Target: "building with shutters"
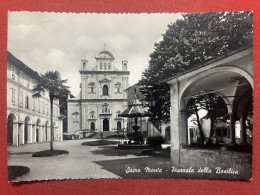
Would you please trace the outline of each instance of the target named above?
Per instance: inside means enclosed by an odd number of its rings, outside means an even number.
[[[39,98],[32,98],[33,94],[31,90],[35,85],[40,77],[38,73],[33,70],[11,54],[10,52],[7,52],[7,141],[8,145],[19,145],[23,144],[41,142],[50,141],[50,102],[48,92],[43,96]],[[59,104],[58,100],[55,100],[53,105],[54,127],[54,140],[63,140],[62,131],[62,120],[60,120],[60,115]]]

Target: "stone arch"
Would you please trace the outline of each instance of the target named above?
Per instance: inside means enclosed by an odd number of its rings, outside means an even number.
[[[253,78],[249,73],[242,69],[234,66],[220,66],[202,72],[191,78],[184,86],[181,90],[179,94],[179,104],[181,109],[185,109],[186,106],[183,100],[183,99],[191,88],[195,82],[199,80],[215,73],[222,72],[233,72],[238,74],[244,77],[250,84],[253,90]],[[226,97],[222,94],[219,92],[213,92],[221,96],[222,98],[226,103],[230,103]],[[230,112],[231,111],[231,107],[228,107],[228,111]]]
[[[219,92],[214,91],[214,92],[211,90],[208,91],[210,94],[211,92],[217,95],[223,99],[223,100],[227,106],[228,113],[231,113],[232,111],[231,103],[226,96]],[[185,107],[186,109],[187,105],[186,103]],[[187,101],[188,104],[189,101]]]
[[[17,117],[14,113],[10,113],[7,118],[7,144],[9,145],[13,145],[15,141],[14,142],[15,137],[14,139],[15,135],[16,135],[17,138],[16,132],[13,131],[17,131],[18,126],[17,121],[18,123],[18,119]]]

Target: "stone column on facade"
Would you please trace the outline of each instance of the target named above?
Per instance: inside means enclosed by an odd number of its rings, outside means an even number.
[[[24,137],[24,123],[20,123],[19,126],[19,131],[18,129],[19,134],[18,132],[19,141],[19,145],[22,144],[24,144],[24,140],[25,142]]]
[[[81,130],[85,130],[85,107],[86,106],[82,105],[82,112],[81,110],[82,114],[82,120],[79,122],[81,122],[81,126],[82,126]]]
[[[112,83],[111,82],[107,84],[109,89],[108,92],[108,97],[111,98],[112,98]]]
[[[42,128],[42,142],[45,142],[46,140],[46,125],[43,125]]]
[[[103,131],[103,119],[104,118],[100,117],[100,132]]]
[[[36,141],[36,126],[34,123],[32,126],[32,143],[35,143]]]
[[[100,99],[102,96],[102,83],[100,81],[99,86],[99,94],[97,98],[98,99]]]
[[[19,137],[19,127],[18,122],[14,122],[13,125],[13,145],[19,146],[17,145],[19,145],[18,141],[19,139],[18,135]]]
[[[28,143],[32,143],[32,124],[28,124],[28,135],[27,133],[28,138],[26,139],[28,139]]]
[[[171,101],[170,115],[171,133],[171,164],[174,166],[179,166],[180,164],[180,134],[179,115],[179,105],[178,101],[179,101],[178,87],[178,83],[176,82],[174,83],[172,83],[170,87],[171,95],[170,99]]]
[[[185,109],[181,109],[183,110],[180,110],[180,130],[181,146],[188,145],[188,134],[187,130],[188,132],[187,118],[187,114]]]
[[[47,130],[46,128],[47,132],[47,141],[50,141],[50,128],[51,130],[50,126],[47,126]]]
[[[237,144],[235,138],[235,127],[234,114],[233,113],[229,113],[230,119],[230,133],[231,141],[230,145],[235,146],[233,147],[237,146]]]
[[[239,114],[240,116],[240,127],[242,134],[242,143],[241,141],[240,145],[248,145],[247,140],[246,125],[246,120],[245,120],[246,118],[244,113]]]
[[[45,142],[46,141],[45,136],[46,136],[45,131],[45,125],[41,125],[43,126],[39,126],[39,141],[41,142]]]
[[[81,97],[82,95],[81,99],[85,99],[86,90],[85,86],[86,87],[85,83],[85,79],[83,76],[82,78],[81,82],[82,80],[81,86],[81,90],[82,92]]]
[[[61,140],[62,142],[63,138],[63,120],[60,120],[59,129],[59,140]]]

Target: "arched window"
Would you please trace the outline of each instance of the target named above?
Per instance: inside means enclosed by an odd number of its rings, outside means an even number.
[[[108,87],[109,86],[105,85],[103,87],[103,95],[106,96],[108,95]]]
[[[104,69],[103,68],[103,66],[101,62],[100,64],[100,70]]]
[[[89,83],[89,93],[95,93],[95,84],[96,83],[93,82]]]
[[[115,93],[121,93],[121,83],[116,83],[115,86]]]
[[[90,120],[91,119],[97,118],[95,116],[95,112],[93,111],[91,111],[89,115],[90,116]]]

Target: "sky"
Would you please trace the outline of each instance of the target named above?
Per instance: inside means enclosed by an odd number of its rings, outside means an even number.
[[[8,12],[8,51],[28,66],[39,73],[43,74],[47,71],[52,71],[57,70],[61,73],[62,79],[68,79],[67,85],[71,87],[71,91],[74,96],[79,94],[81,60],[84,56],[88,61],[88,66],[94,66],[96,61],[95,56],[104,49],[111,52],[115,58],[114,66],[121,71],[121,62],[125,57],[128,61],[128,70],[130,71],[129,82],[130,86],[138,82],[141,77],[142,73],[149,65],[150,54],[154,49],[154,44],[162,39],[162,34],[167,30],[167,25],[174,22],[182,17],[180,13],[174,14],[121,14],[69,13],[25,12]]]

